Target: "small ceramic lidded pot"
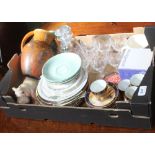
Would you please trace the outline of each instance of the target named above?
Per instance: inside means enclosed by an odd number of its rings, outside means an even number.
[[[136,74],[134,75],[130,78],[131,85],[132,84],[134,86],[139,86],[142,81],[144,77],[144,74]]]
[[[126,99],[125,95],[125,91],[131,84],[129,79],[123,79],[125,80],[121,80],[118,84],[118,88],[120,92],[119,95],[120,93],[119,98],[121,100],[125,100]]]
[[[131,85],[125,90],[125,95],[130,101],[134,95],[134,94],[138,88],[138,87],[141,83],[144,77],[144,74],[137,74],[133,75],[130,79],[130,81]]]
[[[118,95],[118,91],[114,85],[110,83],[108,83],[104,80],[100,79],[102,80],[97,80],[93,82],[90,86],[90,91],[86,93],[86,97],[85,98],[87,106],[94,108],[99,108],[112,107],[112,106],[116,100]]]
[[[118,88],[119,90],[124,92],[130,85],[130,80],[126,79],[123,80],[118,83]]]
[[[126,99],[131,100],[138,87],[141,83],[144,77],[144,74],[135,74],[129,79],[131,80],[127,79],[121,80],[118,84],[118,89],[119,89],[122,94],[123,92],[123,97],[124,95]]]
[[[53,34],[48,31],[41,29],[36,29],[33,31],[31,31],[26,34],[23,39],[21,43],[21,65],[22,73],[25,75],[31,76],[32,77],[39,78],[41,74],[42,68],[45,62],[51,57],[52,57],[54,52],[53,51],[50,44],[54,41],[55,37],[54,34]],[[32,37],[33,35],[33,37],[26,45],[27,40]]]
[[[130,100],[131,100],[138,87],[134,86],[131,86],[127,88],[125,92],[125,96]]]

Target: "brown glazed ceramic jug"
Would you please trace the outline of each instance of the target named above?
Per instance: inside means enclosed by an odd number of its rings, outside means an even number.
[[[37,78],[39,78],[41,74],[42,68],[44,64],[49,58],[53,56],[53,51],[50,45],[51,45],[51,43],[54,39],[54,35],[48,31],[41,29],[36,29],[33,31],[31,31],[26,34],[23,39],[21,43],[21,69],[23,74],[26,75]],[[26,44],[25,44],[30,37],[32,37],[33,35],[33,38]]]

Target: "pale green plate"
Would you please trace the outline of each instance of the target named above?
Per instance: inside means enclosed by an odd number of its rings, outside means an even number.
[[[49,81],[53,83],[62,83],[71,79],[80,71],[81,65],[81,60],[80,56],[74,53],[68,52],[64,53],[62,53],[55,56],[49,59],[44,65],[42,71],[42,75]]]

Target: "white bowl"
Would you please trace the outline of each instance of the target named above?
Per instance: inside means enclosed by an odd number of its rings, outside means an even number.
[[[136,34],[130,37],[129,38],[127,42],[127,45],[131,48],[144,48],[148,46],[148,43],[146,38],[144,34]]]

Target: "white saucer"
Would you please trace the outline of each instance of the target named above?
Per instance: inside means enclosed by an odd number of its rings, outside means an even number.
[[[60,102],[69,98],[70,98],[75,95],[83,89],[83,88],[86,84],[88,79],[88,75],[86,71],[83,69],[82,68],[81,75],[78,80],[74,84],[67,88],[67,87],[64,89],[60,90],[52,89],[48,87],[47,86],[46,82],[41,79],[39,82],[37,89],[39,96],[47,101],[52,102]]]
[[[49,81],[55,83],[62,83],[67,81],[73,78],[79,71],[81,67],[81,60],[80,56],[74,53],[70,52],[65,52],[67,53],[56,54],[58,55],[54,56],[47,61],[44,65],[42,71],[42,75]]]

